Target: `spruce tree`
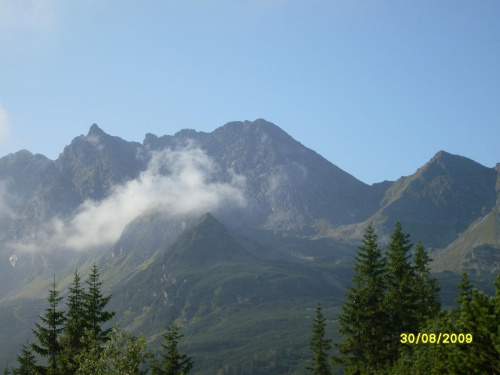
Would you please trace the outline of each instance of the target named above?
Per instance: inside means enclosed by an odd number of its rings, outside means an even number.
[[[398,357],[398,353],[401,346],[400,341],[400,335],[404,333],[413,333],[417,332],[420,323],[418,320],[418,296],[414,290],[415,271],[410,261],[410,251],[413,245],[409,242],[409,234],[403,234],[401,223],[398,221],[392,234],[386,254],[387,260],[387,272],[386,276],[387,290],[385,297],[385,304],[388,315],[388,322],[391,328],[388,349],[389,360],[392,364]]]
[[[413,290],[417,297],[416,311],[417,315],[416,317],[419,325],[423,324],[429,319],[437,316],[441,309],[441,305],[439,301],[438,293],[440,289],[437,280],[430,276],[430,267],[429,265],[432,260],[428,255],[420,241],[415,250],[414,261],[413,259],[415,275]]]
[[[339,317],[339,332],[344,335],[344,341],[336,346],[341,358],[334,358],[334,362],[347,365],[346,373],[353,374],[365,371],[369,373],[386,361],[387,357],[386,347],[388,333],[393,329],[387,326],[388,317],[384,305],[384,298],[385,284],[384,280],[385,260],[377,243],[377,237],[371,225],[366,228],[362,244],[358,249],[354,269],[353,286],[348,288],[345,301],[342,307],[342,311]]]
[[[68,310],[66,314],[66,322],[61,340],[62,349],[59,357],[59,361],[62,373],[74,373],[77,368],[75,357],[83,347],[82,338],[85,327],[84,305],[85,301],[85,294],[80,281],[80,276],[77,269],[75,269],[73,282],[69,290],[69,295],[67,301]]]
[[[463,268],[462,272],[462,276],[460,284],[456,288],[459,289],[459,297],[455,300],[458,304],[462,304],[466,301],[471,301],[472,297],[472,285],[469,280],[468,277],[467,273]]]
[[[165,351],[165,353],[161,354],[161,360],[159,364],[155,362],[152,366],[152,375],[187,375],[193,367],[193,360],[186,354],[181,354],[178,350],[178,345],[179,341],[184,335],[179,334],[179,328],[173,321],[167,328],[167,334],[163,335],[165,342],[160,345]]]
[[[90,331],[94,339],[101,343],[105,343],[108,339],[112,328],[105,330],[102,329],[102,325],[110,320],[115,314],[115,312],[109,312],[104,310],[111,298],[111,295],[103,296],[101,289],[102,282],[98,281],[100,276],[95,262],[87,281],[88,289],[84,296],[85,301],[83,314],[86,328]]]
[[[476,289],[472,290],[470,300],[463,298],[460,313],[460,318],[457,325],[457,333],[471,334],[473,339],[470,344],[459,344],[454,346],[449,368],[461,373],[474,374],[500,374],[500,272],[495,283],[496,295],[492,297],[488,297],[485,293]]]
[[[38,317],[42,320],[42,325],[35,322],[36,330],[33,330],[39,344],[33,343],[32,347],[34,351],[43,357],[48,357],[48,364],[47,373],[55,373],[58,367],[58,363],[57,358],[61,348],[59,340],[59,334],[63,331],[65,319],[63,311],[58,311],[58,303],[62,300],[56,288],[55,275],[50,292],[49,293],[48,301],[50,306],[45,310],[44,316]]]
[[[463,277],[460,289],[465,292],[460,307],[448,313],[442,313],[426,322],[425,326],[421,328],[420,332],[441,332],[441,345],[413,345],[413,352],[404,352],[391,368],[385,368],[375,374],[474,374],[500,374],[500,274],[497,275],[497,279],[495,283],[496,293],[495,297],[489,297],[484,293],[476,289],[470,290],[470,284],[465,273],[461,273]],[[470,291],[470,298],[467,297]]]
[[[17,359],[19,366],[18,368],[13,368],[13,375],[36,375],[40,374],[40,373],[36,364],[35,356],[31,350],[31,349],[27,343],[26,345],[22,345],[22,349],[20,355],[17,356]],[[4,374],[9,374],[8,369],[4,370]]]
[[[331,348],[331,340],[325,338],[326,321],[322,313],[322,308],[320,302],[315,310],[316,310],[316,317],[313,323],[312,337],[310,343],[310,347],[313,353],[312,365],[306,367],[310,374],[315,375],[331,375],[332,373],[330,367],[330,356],[328,353]]]

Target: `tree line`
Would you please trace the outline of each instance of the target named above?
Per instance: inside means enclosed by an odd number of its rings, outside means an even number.
[[[387,246],[387,251],[383,252],[377,244],[377,236],[372,225],[367,227],[361,244],[358,248],[354,269],[353,284],[348,290],[338,321],[338,331],[343,335],[343,341],[335,344],[325,334],[326,321],[323,316],[321,303],[317,305],[310,344],[313,356],[307,369],[312,375],[331,375],[333,366],[341,366],[346,374],[500,374],[500,272],[495,283],[496,295],[489,297],[477,289],[473,289],[466,272],[462,271],[462,280],[458,287],[459,295],[456,301],[460,306],[449,311],[443,311],[438,298],[438,281],[430,275],[430,258],[421,243],[416,246],[413,254],[408,234],[403,233],[402,226],[398,221]],[[420,334],[425,342],[416,343],[416,337]],[[439,334],[448,335],[448,342],[440,338]],[[329,355],[333,346],[337,350],[334,356]]]
[[[147,347],[147,341],[144,335],[137,337],[121,329],[116,325],[105,330],[103,326],[116,314],[105,309],[112,295],[103,296],[98,268],[95,263],[86,281],[87,288],[82,287],[80,275],[76,269],[66,304],[66,311],[59,310],[59,306],[62,299],[56,285],[55,278],[49,291],[48,306],[33,330],[36,339],[35,343],[23,345],[20,353],[17,357],[17,367],[5,368],[3,374],[26,375],[107,375],[114,374],[118,375],[147,374],[151,370],[151,375],[187,375],[193,366],[193,361],[188,355],[180,353],[178,349],[179,340],[184,336],[179,333],[179,327],[173,322],[167,326],[167,332],[163,337],[164,341],[161,345],[162,351],[158,359]],[[45,360],[45,364],[38,364],[36,354]]]

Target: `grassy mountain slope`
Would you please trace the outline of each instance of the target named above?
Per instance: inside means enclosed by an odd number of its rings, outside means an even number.
[[[459,272],[463,268],[472,273],[478,275],[485,273],[497,274],[500,270],[500,215],[499,208],[497,207],[487,215],[477,220],[473,223],[452,243],[446,249],[438,250],[433,254],[434,259],[433,268],[437,270],[448,270]]]
[[[233,235],[211,215],[207,214],[181,235],[177,241],[145,269],[115,290],[112,306],[117,310],[122,325],[136,332],[143,332],[151,336],[154,343],[171,319],[179,319],[185,327],[186,338],[185,347],[196,359],[196,374],[214,374],[226,365],[236,368],[243,358],[247,359],[248,369],[257,365],[263,374],[281,372],[291,369],[299,373],[308,354],[308,334],[310,330],[312,310],[318,300],[327,301],[329,305],[338,304],[342,297],[342,288],[330,281],[338,275],[324,265],[321,269],[310,263],[280,259],[275,250],[254,243],[250,246]],[[288,367],[278,371],[280,361]]]
[[[459,272],[464,268],[471,274],[491,282],[500,270],[500,164],[497,164],[496,168],[498,175],[496,187],[498,198],[495,206],[488,214],[481,217],[475,221],[448,246],[443,249],[436,250],[433,255],[434,259],[433,268],[438,271],[448,270]]]

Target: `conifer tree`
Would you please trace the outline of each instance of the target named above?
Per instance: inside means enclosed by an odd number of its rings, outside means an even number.
[[[36,364],[35,356],[32,351],[28,344],[22,346],[21,354],[17,356],[17,359],[19,366],[18,368],[13,368],[13,375],[36,375],[40,374],[40,373]],[[4,374],[10,374],[7,368],[4,372]]]
[[[167,334],[163,335],[165,342],[160,345],[165,351],[165,353],[161,354],[161,360],[159,364],[155,362],[152,366],[152,375],[187,375],[193,367],[193,360],[186,354],[181,354],[178,350],[178,345],[179,341],[184,335],[179,334],[179,328],[173,321],[167,328]]]
[[[332,374],[330,366],[330,356],[328,353],[331,348],[331,340],[326,338],[325,337],[326,319],[323,317],[321,304],[319,303],[315,310],[316,310],[316,317],[313,323],[312,337],[310,343],[310,347],[313,353],[312,365],[306,367],[310,374],[315,375],[330,375]]]
[[[469,280],[468,277],[466,270],[462,270],[462,276],[460,284],[456,287],[459,289],[459,296],[455,301],[459,304],[461,304],[466,301],[471,301],[472,297],[472,285]]]
[[[413,289],[415,277],[414,269],[410,261],[410,251],[413,245],[409,242],[409,234],[403,234],[401,222],[397,221],[395,229],[388,244],[388,251],[386,252],[387,262],[387,272],[386,276],[387,290],[385,297],[385,303],[388,315],[388,321],[391,327],[389,343],[387,352],[391,363],[395,361],[398,357],[398,353],[401,345],[399,341],[401,333],[413,333],[417,332],[420,323],[418,320],[418,296]]]
[[[62,300],[56,288],[55,275],[50,292],[49,293],[48,301],[50,306],[45,310],[44,316],[38,317],[42,320],[42,325],[35,322],[36,330],[33,330],[39,344],[33,343],[32,347],[35,352],[44,357],[48,357],[48,373],[55,373],[58,367],[58,363],[57,358],[61,348],[59,340],[59,334],[63,331],[65,319],[63,311],[58,311],[58,303]]]
[[[77,269],[75,269],[73,282],[69,290],[69,294],[67,302],[68,310],[66,314],[66,322],[61,340],[62,349],[59,357],[59,361],[62,373],[74,373],[77,368],[75,357],[83,347],[82,338],[85,327],[84,305],[85,301],[85,293],[81,285],[80,276]]]
[[[94,339],[104,344],[108,339],[112,328],[105,330],[102,329],[102,325],[110,320],[115,314],[115,312],[109,312],[104,310],[111,298],[111,295],[103,296],[101,289],[102,282],[98,281],[100,276],[95,262],[87,281],[88,289],[84,296],[85,301],[83,314],[85,323],[85,328],[89,329]]]
[[[437,316],[441,309],[441,305],[438,296],[439,288],[437,280],[430,276],[430,265],[431,260],[420,241],[415,250],[414,263],[415,276],[413,289],[417,297],[417,306],[416,304],[417,320],[421,326],[423,324],[429,319]]]
[[[388,333],[392,328],[387,326],[387,315],[384,304],[384,298],[385,284],[384,280],[385,260],[377,243],[377,237],[371,225],[366,228],[362,244],[358,249],[354,268],[353,287],[349,286],[339,319],[339,332],[344,335],[344,342],[335,345],[338,349],[341,358],[334,358],[334,363],[342,363],[347,365],[346,373],[353,374],[363,371],[369,372],[383,364],[387,358],[386,346]]]
[[[460,318],[457,327],[457,332],[472,334],[473,338],[472,344],[464,345],[456,345],[451,361],[450,368],[463,373],[474,374],[500,374],[500,272],[495,283],[496,295],[492,297],[488,297],[485,293],[476,289],[472,289],[470,301],[463,297],[460,314]]]
[[[495,283],[496,292],[495,296],[489,297],[476,289],[470,290],[470,285],[464,272],[460,290],[467,292],[463,294],[462,302],[460,307],[448,313],[443,312],[426,322],[425,326],[421,328],[421,332],[442,332],[441,345],[413,345],[413,352],[405,351],[392,366],[373,373],[374,375],[407,374],[500,374],[500,273]],[[443,344],[443,340],[447,340],[448,344]],[[470,291],[470,298],[466,297]]]

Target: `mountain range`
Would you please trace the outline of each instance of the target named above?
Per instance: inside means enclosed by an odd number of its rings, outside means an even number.
[[[369,224],[374,226],[382,245],[386,243],[398,219],[415,244],[419,240],[432,255],[434,272],[443,282],[442,300],[446,303],[455,299],[453,282],[463,267],[479,282],[489,283],[500,270],[500,164],[490,169],[467,158],[440,151],[412,175],[371,185],[365,184],[306,147],[271,122],[261,120],[229,123],[209,133],[186,129],[160,137],[147,133],[142,143],[128,141],[107,134],[94,123],[87,134],[76,137],[55,160],[24,150],[0,158],[0,364],[12,362],[43,305],[52,276],[56,275],[60,289],[65,293],[76,267],[85,276],[94,262],[99,266],[106,290],[114,295],[110,307],[118,312],[114,321],[131,331],[147,333],[154,348],[166,324],[176,318],[183,324],[186,334],[185,349],[194,355],[196,373],[301,373],[308,355],[308,333],[312,324],[311,311],[319,300],[326,306],[325,315],[332,323],[329,334],[335,338],[335,318],[351,279],[356,248]]]

